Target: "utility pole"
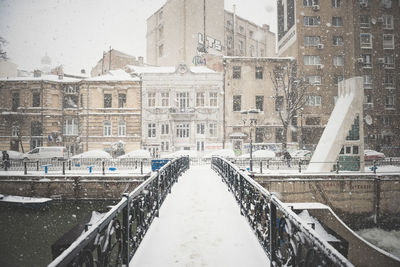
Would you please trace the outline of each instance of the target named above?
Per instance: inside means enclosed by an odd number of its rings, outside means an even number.
[[[103,50],[102,64],[102,68],[101,73],[103,76],[104,72],[104,64],[105,56],[105,52]]]

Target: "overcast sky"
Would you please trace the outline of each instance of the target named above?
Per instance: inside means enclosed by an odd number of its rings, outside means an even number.
[[[54,66],[63,64],[67,70],[77,72],[84,67],[89,73],[91,69],[101,57],[103,52],[111,47],[134,56],[146,56],[146,19],[163,5],[167,0],[0,0],[0,35],[8,41],[6,48],[10,60],[18,65],[19,69],[32,70],[40,66],[40,60],[46,53],[52,60]],[[238,15],[258,24],[269,24],[272,31],[276,32],[276,13],[275,0],[225,0],[225,9],[232,11],[232,5],[236,3],[236,11]]]

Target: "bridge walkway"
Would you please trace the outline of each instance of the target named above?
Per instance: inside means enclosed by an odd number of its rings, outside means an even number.
[[[160,210],[160,217],[154,220],[131,262],[129,266],[231,266],[269,266],[269,260],[244,217],[240,215],[239,208],[233,196],[221,179],[207,164],[206,166],[193,166],[180,177],[178,183],[172,187],[172,194],[168,195]]]

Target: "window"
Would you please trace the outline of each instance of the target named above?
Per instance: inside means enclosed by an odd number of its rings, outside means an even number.
[[[250,57],[254,57],[255,55],[255,50],[253,45],[250,45]]]
[[[14,137],[18,137],[19,131],[19,127],[17,126],[12,126],[11,131],[11,136]]]
[[[321,43],[320,41],[320,37],[318,36],[304,36],[304,46],[316,46]]]
[[[216,92],[210,92],[209,95],[210,106],[213,107],[217,107],[217,99],[218,93]]]
[[[228,29],[232,29],[232,22],[228,20],[227,23],[227,27]]]
[[[260,57],[264,57],[264,49],[260,49]]]
[[[264,96],[256,96],[256,109],[260,110],[258,111],[263,111],[264,101]]]
[[[364,66],[371,66],[371,54],[364,54],[362,55],[363,61]]]
[[[393,88],[395,84],[395,77],[393,73],[385,73],[384,78],[384,84],[386,88],[391,87],[389,88]]]
[[[124,93],[120,93],[118,96],[118,107],[121,108],[125,108],[126,106],[126,94]]]
[[[155,107],[156,105],[156,93],[152,92],[147,94],[148,98],[148,107]]]
[[[228,36],[227,39],[227,46],[229,49],[233,47],[232,46],[233,38],[230,36]]]
[[[156,124],[154,123],[149,123],[148,126],[148,137],[151,138],[157,137],[156,136]]]
[[[307,104],[309,106],[320,106],[321,104],[321,96],[310,95],[309,97],[308,95]]]
[[[390,95],[388,95],[387,97],[386,95],[385,102],[385,107],[389,109],[395,108],[394,107],[394,96]]]
[[[303,6],[308,7],[310,7],[314,5],[318,5],[319,4],[319,0],[303,0]]]
[[[372,83],[372,75],[370,74],[364,74],[363,76],[363,80],[364,86],[367,85],[371,85]]]
[[[209,131],[210,137],[217,137],[217,134],[216,123],[210,123],[209,126]]]
[[[189,107],[189,92],[181,92],[177,93],[177,98],[178,104],[180,109],[183,110]]]
[[[368,6],[368,0],[361,0],[359,1],[361,6],[364,7]]]
[[[161,135],[168,135],[169,133],[169,124],[161,124]]]
[[[233,98],[233,111],[241,111],[241,96],[239,95],[234,95]]]
[[[204,151],[204,141],[197,141],[197,151]]]
[[[260,127],[256,127],[255,132],[255,143],[262,143],[264,141],[265,129],[265,128]]]
[[[32,95],[32,107],[40,107],[40,93],[38,92],[33,92]]]
[[[164,107],[168,107],[169,105],[169,93],[167,92],[163,92],[165,93],[161,93],[161,105]]]
[[[198,123],[197,126],[197,134],[204,134],[205,132],[205,124],[203,123]]]
[[[305,121],[305,124],[308,125],[320,125],[321,118],[319,117],[307,117]]]
[[[385,125],[391,125],[392,123],[392,117],[387,116],[383,116],[382,119],[382,124]]]
[[[342,1],[340,0],[332,0],[332,7],[335,8],[340,8],[342,5]]]
[[[77,119],[65,119],[64,122],[64,126],[63,131],[64,135],[78,135],[78,123]]]
[[[196,93],[196,106],[199,107],[203,107],[205,104],[205,96],[204,92],[200,92]]]
[[[284,99],[283,96],[277,96],[275,99],[275,111],[281,111],[283,108]]]
[[[383,49],[394,49],[394,35],[392,34],[384,34],[383,37]]]
[[[255,78],[258,79],[263,79],[263,67],[256,67],[255,70]]]
[[[343,46],[344,44],[343,37],[341,36],[333,36],[333,45],[336,46]]]
[[[336,27],[344,26],[343,25],[342,17],[332,17],[332,25]]]
[[[158,49],[159,57],[162,57],[164,54],[164,47],[162,43],[161,45],[159,45]]]
[[[181,138],[188,138],[189,136],[189,124],[178,124],[176,128],[176,137]]]
[[[335,75],[334,78],[334,83],[335,85],[339,84],[339,82],[343,81],[343,75]]]
[[[20,106],[19,93],[12,93],[12,111],[16,111],[19,106]]]
[[[304,65],[316,65],[320,64],[320,56],[315,56],[309,55],[311,56],[304,56]]]
[[[344,57],[341,55],[337,56],[334,56],[333,59],[333,64],[336,66],[343,66],[344,64]]]
[[[392,0],[381,0],[380,2],[380,6],[386,8],[386,9],[390,9],[392,6]]]
[[[321,83],[321,76],[307,76],[306,79],[310,85],[320,85]]]
[[[393,68],[395,67],[394,60],[394,56],[392,55],[386,55],[385,54],[384,59],[385,68]]]
[[[238,45],[238,49],[239,47],[240,54],[243,54],[243,41],[241,40],[239,40]]]
[[[370,28],[371,24],[371,20],[369,15],[360,15],[360,28]]]
[[[250,30],[249,33],[249,37],[252,38],[253,38],[254,32]]]
[[[112,94],[104,94],[104,108],[111,108],[112,106]]]
[[[361,48],[372,48],[372,35],[369,33],[361,33],[360,36],[360,44]]]
[[[304,26],[309,27],[315,26],[319,26],[320,24],[320,17],[318,16],[304,16],[303,19]]]
[[[163,39],[164,35],[164,27],[162,26],[160,26],[158,30],[159,40]]]
[[[118,122],[118,136],[126,136],[126,122],[122,120]]]
[[[112,125],[110,121],[105,121],[104,124],[104,136],[111,136],[112,134]]]
[[[233,66],[233,79],[241,79],[241,67],[239,66]]]
[[[162,141],[161,144],[161,151],[165,152],[163,151],[169,151],[169,142],[167,141]]]
[[[393,29],[393,16],[391,15],[384,15],[382,16],[383,20],[383,28],[386,29]]]

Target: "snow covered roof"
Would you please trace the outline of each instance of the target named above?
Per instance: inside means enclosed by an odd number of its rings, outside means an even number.
[[[184,156],[195,157],[199,156],[198,155],[197,151],[191,150],[181,150],[168,154],[164,156],[161,157],[164,158],[172,158]]]
[[[70,157],[72,158],[70,159],[77,159],[88,158],[90,159],[97,158],[95,159],[100,158],[105,159],[112,158],[112,156],[108,153],[102,150],[91,150],[86,152]]]
[[[138,81],[141,79],[133,77],[128,73],[125,71],[121,69],[116,69],[118,70],[112,70],[103,75],[89,78],[84,80],[88,81]]]
[[[231,149],[223,149],[219,150],[213,151],[209,153],[205,156],[206,158],[210,157],[211,158],[212,156],[229,157],[235,157],[235,154],[233,150]]]
[[[127,65],[126,68],[128,71],[139,74],[143,74],[164,73],[175,73],[177,69],[176,67],[172,66],[163,67],[147,66],[141,66]],[[189,68],[192,73],[217,73],[215,71],[203,66],[198,66],[196,67],[191,67]]]
[[[152,158],[149,151],[141,149],[137,150],[135,150],[128,153],[124,155],[117,157],[120,158]]]
[[[272,60],[276,61],[283,60],[295,60],[295,58],[293,57],[252,57],[234,56],[224,56],[223,59],[234,59],[251,60],[255,61],[260,60],[266,60],[264,61]]]
[[[0,78],[0,81],[46,81],[64,83],[68,83],[79,82],[83,79],[81,79],[66,77],[65,76],[61,79],[60,80],[58,75],[44,74],[43,74],[39,77],[30,76],[26,77],[12,77]]]
[[[253,158],[275,158],[275,152],[274,152],[270,150],[258,150],[252,153]],[[249,158],[250,156],[250,154],[245,154],[239,157],[243,158]]]

